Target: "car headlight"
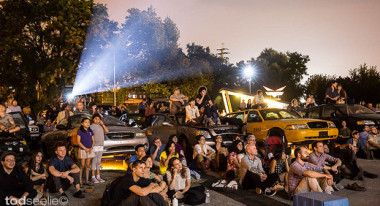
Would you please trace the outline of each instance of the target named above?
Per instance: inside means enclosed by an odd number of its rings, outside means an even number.
[[[357,125],[373,125],[376,123],[374,121],[370,120],[360,120],[362,121],[357,121]]]
[[[336,125],[333,123],[328,123],[329,128],[336,128]]]
[[[295,130],[304,129],[308,129],[307,125],[305,124],[295,124],[293,125],[289,125],[284,129],[291,130]]]
[[[146,130],[146,134],[149,135],[153,135],[153,134],[152,130]]]
[[[136,137],[146,137],[145,133],[136,133]]]

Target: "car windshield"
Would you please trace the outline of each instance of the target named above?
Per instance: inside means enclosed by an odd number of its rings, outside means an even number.
[[[296,114],[291,112],[290,112],[286,110],[261,110],[260,113],[264,120],[269,120],[286,119],[296,119],[301,117]]]
[[[363,106],[359,105],[337,105],[338,110],[343,113],[347,115],[347,111],[348,113],[349,114],[376,114],[375,112]]]
[[[108,126],[125,126],[125,124],[123,122],[116,118],[112,116],[104,115],[102,119],[105,125]]]
[[[25,129],[26,127],[25,123],[22,116],[21,117],[21,113],[11,113],[12,118],[16,125],[20,127],[20,129]]]

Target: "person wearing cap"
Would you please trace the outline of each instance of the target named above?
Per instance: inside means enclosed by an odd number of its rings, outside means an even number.
[[[170,97],[171,104],[170,105],[170,112],[171,114],[175,114],[182,110],[186,103],[187,103],[188,99],[189,98],[182,94],[180,94],[180,90],[177,86],[175,89],[174,87],[174,92]]]

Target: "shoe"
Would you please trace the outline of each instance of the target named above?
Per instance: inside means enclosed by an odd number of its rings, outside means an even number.
[[[97,183],[99,183],[99,180],[97,178],[93,177],[92,177],[91,181],[96,184]]]
[[[216,187],[217,185],[221,184],[225,185],[226,184],[226,180],[222,179],[219,180],[215,183],[212,184],[212,187]]]
[[[256,192],[257,194],[261,194],[262,192],[263,191],[259,188],[256,188]]]
[[[226,185],[227,184],[226,180],[221,180],[220,183],[214,186],[216,188],[224,188]]]
[[[266,188],[265,191],[265,195],[268,196],[274,196],[276,194],[276,190],[271,190],[268,188]]]
[[[373,179],[378,177],[378,175],[372,173],[366,172],[368,171],[363,171],[363,174],[365,177]]]
[[[99,177],[95,178],[97,179],[99,183],[102,183],[106,181],[104,180]]]
[[[332,187],[335,191],[339,191],[340,190],[335,182],[334,182],[332,186]]]
[[[354,184],[349,184],[347,185],[347,189],[358,191],[366,191],[366,188],[364,187],[359,186],[357,183],[352,183]]]
[[[93,186],[95,185],[91,182],[85,182],[84,185],[87,186]]]
[[[76,194],[75,192],[73,196],[77,198],[85,198],[85,196],[81,190],[77,191]]]
[[[233,189],[234,191],[235,187],[237,191],[237,189],[238,183],[234,180],[230,181],[226,186],[227,189]]]
[[[66,193],[62,193],[60,199],[62,202],[67,202],[69,198],[68,197]]]

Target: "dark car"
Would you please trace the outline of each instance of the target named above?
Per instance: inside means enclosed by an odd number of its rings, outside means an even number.
[[[153,145],[153,137],[159,137],[163,143],[168,143],[168,138],[172,135],[176,135],[184,150],[186,157],[187,158],[191,159],[192,153],[193,152],[192,148],[197,142],[196,135],[204,135],[206,139],[206,144],[211,145],[215,145],[215,140],[218,135],[222,136],[225,144],[228,145],[232,144],[233,138],[237,136],[242,136],[241,131],[238,125],[216,125],[205,127],[201,125],[197,126],[189,125],[185,123],[185,114],[180,114],[172,115],[165,113],[159,113],[150,115],[150,119],[146,133],[150,144]]]
[[[127,154],[135,152],[134,147],[139,144],[143,144],[147,150],[149,145],[145,134],[140,128],[128,127],[122,122],[116,118],[108,115],[103,115],[102,120],[107,127],[110,133],[105,134],[104,147],[103,155],[118,154]],[[54,155],[54,143],[58,141],[65,141],[70,142],[71,137],[76,136],[79,128],[81,124],[80,123],[83,118],[91,118],[90,114],[79,114],[77,115],[70,116],[67,122],[67,125],[57,125],[58,131],[55,131],[44,134],[41,138],[43,143],[43,147],[46,151],[48,155]]]
[[[322,105],[305,109],[302,112],[303,116],[307,118],[321,119],[333,121],[338,127],[342,127],[341,124],[342,121],[345,120],[349,129],[353,130],[357,130],[361,131],[365,125],[371,126],[375,126],[380,127],[380,115],[373,111],[363,106],[356,104],[325,104],[327,105]]]

